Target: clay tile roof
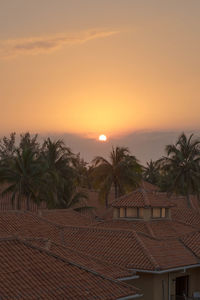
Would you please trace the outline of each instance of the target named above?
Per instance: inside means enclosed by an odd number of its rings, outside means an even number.
[[[158,270],[162,270],[184,266],[189,265],[197,264],[199,262],[198,261],[194,255],[183,246],[181,242],[177,239],[163,239],[161,240],[157,239],[153,239],[149,237],[140,234],[140,238],[144,244],[149,254],[153,258],[156,263],[157,267],[156,269]]]
[[[91,218],[82,214],[71,209],[53,209],[51,210],[41,210],[39,213],[40,216],[45,219],[51,222],[62,225],[79,226],[84,226],[89,225],[95,221]]]
[[[140,220],[136,221],[130,220],[121,219],[123,220],[117,219],[111,219],[113,220],[103,221],[93,225],[97,227],[119,229],[124,229],[133,230],[137,232],[142,232],[148,234],[150,234],[147,224],[149,223]]]
[[[117,200],[113,202],[112,206],[115,207],[165,207],[169,207],[174,206],[167,195],[165,193],[161,193],[152,191],[148,191],[143,189],[138,189],[136,190],[117,199]]]
[[[59,256],[69,260],[74,263],[91,270],[95,272],[99,273],[107,277],[116,279],[125,278],[133,276],[133,272],[132,272],[128,270],[104,261],[90,256],[85,253],[79,252],[72,248],[63,246],[55,243],[50,240],[46,239],[34,238],[27,238],[26,241],[27,241],[32,245],[38,246],[40,247],[48,250]]]
[[[109,263],[119,265],[120,267],[127,268],[131,261],[135,268],[150,269],[154,269],[154,266],[147,256],[146,257],[145,252],[137,237],[136,233],[133,231],[96,228],[65,228],[63,233],[64,239],[64,245],[68,247],[69,246],[77,250],[87,254],[93,257],[99,258],[101,260],[108,261]]]
[[[9,212],[1,212],[0,215],[0,237],[14,236],[29,237],[40,237],[49,238],[56,242],[60,243],[61,241],[61,235],[60,233],[61,229],[60,227],[41,218],[36,215],[30,213],[19,211],[11,211]]]
[[[185,246],[189,248],[199,259],[200,257],[200,232],[198,231],[199,232],[194,232],[190,234],[187,235],[181,239]]]
[[[174,238],[168,239],[164,238],[159,240],[143,234],[139,234],[132,230],[93,228],[75,228],[71,229],[65,228],[63,233],[64,237],[64,244],[83,252],[87,252],[88,255],[107,261],[113,264],[117,264],[122,267],[130,269],[152,270],[165,269],[198,263],[196,259],[184,246],[179,240]],[[164,261],[157,259],[157,256],[162,255],[163,252],[166,257]],[[145,241],[145,235],[147,239]]]
[[[170,220],[152,220],[147,222],[147,221],[138,220],[136,221],[132,220],[128,220],[112,219],[114,220],[104,221],[99,223],[99,224],[93,226],[105,228],[113,228],[124,229],[133,230],[137,232],[141,232],[148,235],[159,238],[168,237],[179,237],[185,235],[186,233],[190,233],[195,231],[195,229],[191,226],[178,222]]]
[[[146,189],[144,190],[155,191],[159,191],[160,190],[158,186],[152,184],[146,181],[142,180],[141,185],[140,183],[141,188]]]
[[[1,299],[23,299],[27,300],[32,299],[71,299],[85,299],[89,300],[100,299],[98,300],[108,299],[112,300],[136,294],[138,290],[130,286],[102,276],[96,273],[92,272],[50,252],[36,247],[17,239],[5,239],[0,241],[0,262],[1,266],[0,275],[0,281]]]
[[[179,221],[189,225],[191,225],[197,228],[200,228],[200,215],[196,210],[189,208],[173,208],[172,211],[172,219],[175,221]]]
[[[195,229],[191,226],[189,226],[185,224],[170,220],[154,220],[150,222],[147,222],[147,225],[152,236],[156,237],[157,238],[178,237],[185,235],[183,234],[194,232]]]

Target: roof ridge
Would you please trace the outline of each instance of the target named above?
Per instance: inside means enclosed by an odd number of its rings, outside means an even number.
[[[149,222],[146,222],[146,226],[148,230],[153,237],[156,237],[156,235],[155,235],[153,230],[152,227],[151,227]]]
[[[199,228],[198,230],[190,232],[179,237],[177,238],[180,239],[178,238],[182,239],[189,236],[194,235],[196,233],[200,233],[200,232]]]
[[[51,249],[51,245],[54,245],[60,247],[64,249],[71,250],[69,251],[73,250],[76,254],[84,256],[87,258],[95,260],[100,263],[105,263],[110,265],[121,270],[122,271],[124,271],[132,273],[134,273],[129,270],[128,270],[124,267],[122,267],[118,265],[116,265],[110,262],[105,260],[101,260],[100,258],[92,256],[92,255],[85,254],[85,253],[81,251],[65,245],[61,244],[55,242],[50,239],[46,238],[30,238],[30,240],[41,240],[47,242],[47,241],[51,241],[51,243],[50,248]],[[29,238],[25,238],[25,242],[26,240],[29,244]]]
[[[192,249],[187,246],[182,239],[183,238],[178,238],[179,241],[184,247],[188,252],[192,253],[193,256],[199,260],[200,258],[200,257],[197,256],[192,250]]]
[[[147,196],[147,191],[143,188],[140,189],[144,199],[145,206],[150,206],[150,202]]]
[[[120,282],[116,279],[105,276],[88,268],[82,266],[78,264],[60,256],[51,251],[48,250],[31,244],[18,237],[16,237],[11,240],[13,241],[17,241],[20,243],[21,243],[30,248],[38,250],[41,252],[43,252],[50,256],[54,257],[55,258],[71,265],[83,270],[87,272],[89,272],[96,276],[98,276],[102,278],[119,284],[130,287],[129,285],[123,282]],[[138,288],[132,287],[134,291],[135,290],[139,290]]]
[[[137,240],[143,248],[144,251],[148,257],[151,262],[151,263],[155,268],[155,269],[159,270],[160,268],[160,267],[156,260],[151,254],[145,244],[140,238],[136,232],[135,235],[135,236]],[[150,236],[149,238],[151,238]]]
[[[71,212],[84,218],[91,221],[91,218],[87,216],[82,214],[75,210],[70,208],[66,209],[40,209],[37,211],[42,213],[46,211],[49,212],[53,211],[56,212],[60,212],[67,213]],[[42,217],[46,217],[43,215],[39,216]],[[38,214],[39,213],[35,214],[38,215]]]
[[[195,229],[197,229],[197,227],[194,225],[187,223],[184,222],[180,220],[173,220],[171,221],[176,222],[186,226],[191,227]],[[200,228],[198,228],[198,229],[199,229]]]
[[[67,225],[66,227],[65,225],[63,229],[65,229],[69,228],[77,230],[81,229],[84,230],[84,229],[87,230],[87,229],[91,231],[99,231],[103,232],[101,231],[108,232],[115,232],[128,233],[137,232],[133,229],[131,229],[111,228],[98,227],[92,226],[73,226]]]

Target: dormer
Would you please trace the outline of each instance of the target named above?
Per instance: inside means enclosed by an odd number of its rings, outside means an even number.
[[[166,193],[162,193],[155,191],[148,191],[144,189],[140,188],[115,200],[112,205],[113,207],[113,218],[116,219],[139,220],[143,220],[145,221],[157,219],[171,219],[171,207],[174,206],[170,201]]]

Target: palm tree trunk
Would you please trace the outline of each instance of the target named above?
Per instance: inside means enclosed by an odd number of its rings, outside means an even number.
[[[28,195],[26,201],[26,208],[28,212],[30,209],[30,195]]]
[[[108,195],[106,194],[105,199],[105,203],[107,209],[108,207]]]
[[[17,210],[20,210],[21,208],[21,206],[20,203],[21,205],[20,200],[20,193],[17,198]]]
[[[119,198],[118,197],[118,188],[116,183],[114,183],[115,195],[115,199]]]
[[[191,204],[189,192],[187,191],[186,197],[188,208],[191,208]]]

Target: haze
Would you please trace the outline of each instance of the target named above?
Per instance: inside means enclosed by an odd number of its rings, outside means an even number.
[[[56,0],[12,0],[0,0],[0,98],[1,106],[0,115],[1,125],[0,129],[1,135],[13,131],[22,132],[26,131],[37,132],[43,135],[47,133],[78,135],[81,139],[96,138],[102,133],[113,139],[120,138],[120,143],[133,132],[139,131],[166,132],[177,132],[185,130],[198,130],[200,126],[199,112],[200,108],[200,93],[199,89],[200,75],[200,0],[170,0],[166,1],[154,0]],[[81,143],[78,151],[85,151]]]

